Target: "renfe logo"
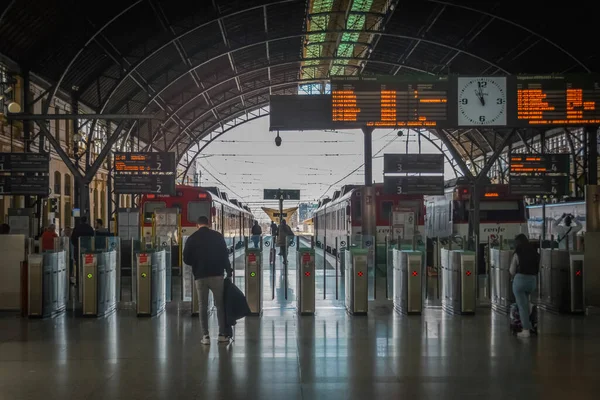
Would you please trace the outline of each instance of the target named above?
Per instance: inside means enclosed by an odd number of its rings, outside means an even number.
[[[499,227],[489,228],[484,228],[483,231],[485,233],[501,233],[506,231],[506,228],[498,226]]]

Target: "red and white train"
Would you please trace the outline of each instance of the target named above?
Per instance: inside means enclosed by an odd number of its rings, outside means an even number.
[[[480,229],[478,233],[479,243],[487,243],[489,239],[494,240],[501,236],[508,239],[513,239],[519,233],[528,234],[527,227],[526,208],[523,196],[511,195],[507,184],[488,184],[483,186],[480,195]],[[472,186],[462,177],[445,182],[445,195],[439,196],[425,196],[426,210],[426,234],[428,239],[445,238],[453,236],[468,236],[469,214],[471,203]]]
[[[361,202],[363,186],[353,185],[347,185],[335,192],[332,200],[326,199],[321,201],[313,217],[315,236],[320,245],[324,239],[326,251],[336,255],[335,243],[336,238],[359,235],[362,229],[362,211]],[[391,234],[391,217],[393,209],[400,208],[405,211],[414,211],[417,224],[417,231],[422,234],[424,230],[424,208],[422,195],[412,195],[384,194],[383,183],[374,184],[375,190],[375,204],[374,208],[376,224],[376,244],[385,244],[385,238]]]
[[[146,237],[152,236],[154,212],[159,209],[176,208],[180,216],[180,233],[178,241],[184,236],[188,236],[197,230],[196,223],[199,216],[207,216],[211,228],[222,233],[226,240],[232,247],[243,242],[243,238],[250,235],[250,230],[254,220],[254,216],[248,207],[235,200],[229,200],[226,194],[215,187],[208,187],[176,186],[176,195],[156,195],[150,194],[142,195],[140,207],[142,215],[142,234]]]

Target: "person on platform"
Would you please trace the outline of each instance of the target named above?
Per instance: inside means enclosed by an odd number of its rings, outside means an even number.
[[[278,230],[277,224],[273,221],[272,222],[270,226],[271,235],[274,239],[277,236]]]
[[[103,220],[101,219],[96,219],[94,228],[96,232],[101,233],[108,233],[108,231],[103,225]]]
[[[571,214],[567,214],[563,213],[562,216],[554,220],[552,224],[553,230],[557,234],[556,240],[558,243],[560,249],[574,249],[576,241],[576,235],[582,228],[582,224]]]
[[[259,224],[258,221],[254,221],[254,223],[251,232],[252,236],[251,238],[255,249],[259,247],[260,238],[262,234],[262,229]]]
[[[516,335],[521,338],[527,338],[531,336],[530,305],[529,297],[536,287],[539,268],[539,256],[537,251],[524,234],[520,234],[515,237],[515,251],[509,269],[510,274],[514,277],[512,287],[518,308],[523,330]]]
[[[287,257],[287,251],[288,243],[295,235],[293,231],[287,223],[284,218],[278,228],[277,244],[280,248],[280,254],[283,258],[284,265],[287,265],[288,262]]]
[[[218,343],[229,343],[231,338],[226,327],[224,303],[224,272],[230,279],[233,273],[229,259],[229,253],[227,245],[222,234],[210,228],[208,218],[202,215],[197,221],[198,230],[187,239],[183,252],[183,261],[192,267],[199,303],[200,325],[203,337],[200,342],[205,345],[210,345],[210,339],[208,321],[208,299],[209,289],[212,293],[217,310],[219,329]]]
[[[58,237],[58,235],[56,232],[56,228],[55,224],[50,224],[46,230],[43,233],[41,237],[41,243],[42,251],[50,251],[54,250],[54,239]]]

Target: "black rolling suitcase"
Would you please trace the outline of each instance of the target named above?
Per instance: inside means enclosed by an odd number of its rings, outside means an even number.
[[[510,328],[512,333],[515,334],[519,332],[523,329],[518,307],[516,303],[512,303],[510,307]],[[533,305],[532,310],[530,316],[529,316],[532,328],[530,331],[533,334],[537,334],[538,322],[538,310],[536,305]]]

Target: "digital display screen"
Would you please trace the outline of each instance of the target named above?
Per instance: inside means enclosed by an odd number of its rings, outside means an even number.
[[[517,107],[516,126],[553,125],[589,125],[600,124],[600,75],[590,74],[581,74],[579,75],[564,75],[534,76],[520,75],[516,76],[516,97]]]
[[[510,174],[533,173],[569,173],[570,169],[570,164],[569,160],[570,154],[510,154]]]
[[[414,78],[406,77],[362,77],[350,76],[348,77],[332,77],[331,83],[332,109],[332,120],[335,126],[354,127],[368,126],[377,127],[435,127],[439,125],[447,126],[448,116],[448,96],[449,82],[448,77]]]
[[[175,154],[167,152],[141,153],[126,153],[118,152],[114,154],[114,189],[115,193],[124,194],[161,194],[174,195],[176,175],[175,166]]]

